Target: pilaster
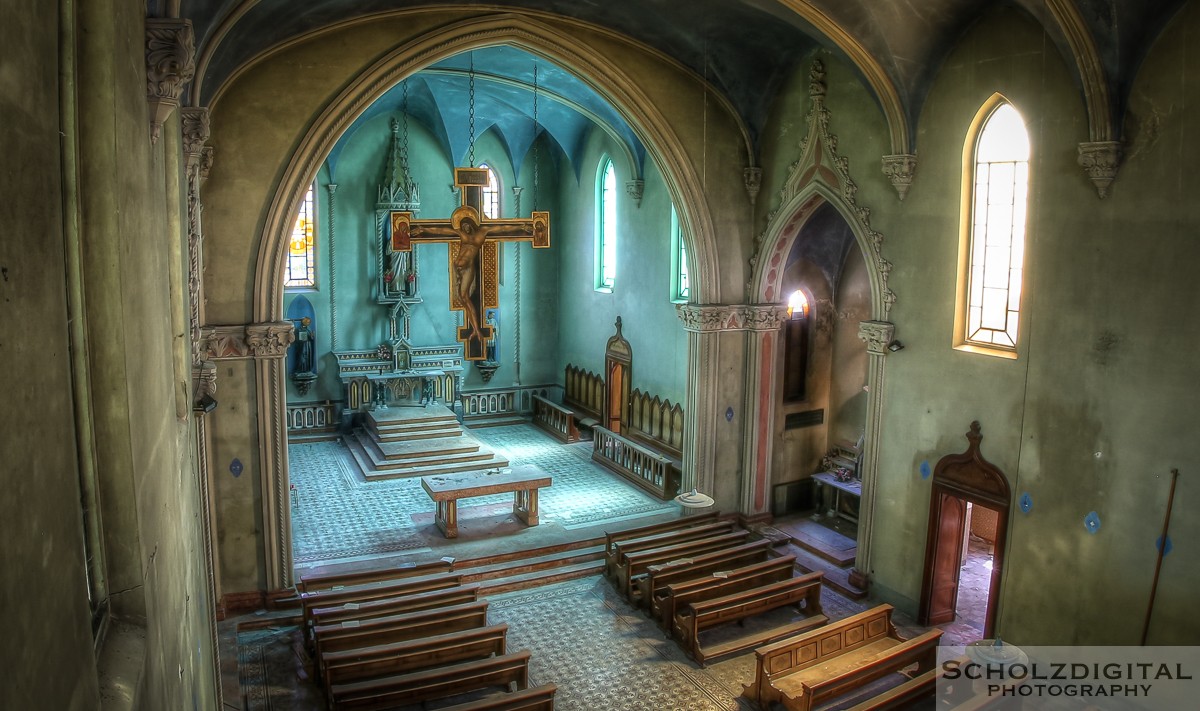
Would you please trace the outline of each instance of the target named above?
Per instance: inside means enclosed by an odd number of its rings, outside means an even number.
[[[175,18],[146,18],[146,47],[147,99],[149,107],[150,135],[152,142],[157,142],[163,125],[178,105],[184,85],[192,80],[195,70],[195,47],[191,21]]]
[[[864,321],[860,323],[858,337],[866,343],[868,355],[867,389],[872,396],[867,399],[867,405],[862,466],[860,470],[861,492],[858,520],[857,550],[855,566],[850,575],[850,582],[863,589],[868,587],[871,568],[871,557],[879,459],[878,438],[882,428],[882,406],[886,359],[891,352],[887,347],[894,341],[895,325],[884,321]]]

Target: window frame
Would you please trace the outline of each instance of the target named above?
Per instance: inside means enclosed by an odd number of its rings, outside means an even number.
[[[489,184],[481,190],[483,217],[490,219],[502,219],[503,202],[501,198],[502,186],[498,174],[491,164],[482,161],[478,167],[488,170]],[[489,201],[494,209],[494,214],[489,214]]]
[[[600,160],[596,181],[595,271],[594,280],[596,292],[612,293],[617,279],[617,250],[618,232],[617,228],[618,184],[615,162],[607,154]],[[611,279],[606,279],[606,265],[611,267]],[[611,216],[607,215],[609,211],[607,199],[611,199],[612,205]],[[607,183],[610,167],[612,178],[611,188]],[[611,265],[606,257],[611,250]],[[611,235],[607,234],[611,225]]]
[[[672,251],[671,270],[671,301],[675,303],[687,303],[690,299],[690,275],[688,267],[686,242],[683,234],[682,223],[679,218],[676,208],[672,204],[670,217],[671,223],[671,247]]]
[[[310,292],[318,290],[317,269],[317,251],[316,247],[319,235],[318,231],[319,223],[319,194],[317,181],[313,180],[306,192],[301,198],[293,219],[291,232],[286,244],[284,271],[284,286],[285,292]],[[307,269],[312,277],[297,283],[293,283],[292,272],[292,264],[291,243],[296,231],[297,224],[311,192],[311,213],[308,218],[312,228],[312,238],[307,247]]]
[[[975,222],[976,180],[980,142],[990,121],[1002,106],[1010,106],[1025,122],[1025,117],[1013,102],[1001,94],[995,92],[978,110],[971,123],[964,141],[960,217],[960,241],[954,325],[952,346],[955,350],[1007,359],[1017,359],[1021,346],[1021,335],[1024,331],[1022,303],[1026,295],[1025,248],[1027,244],[1031,212],[1030,205],[1035,180],[1032,168],[1034,151],[1032,138],[1026,125],[1026,137],[1030,145],[1029,157],[1026,161],[1025,221],[1019,250],[1021,254],[1021,283],[1016,305],[1014,316],[1017,320],[1014,346],[971,340],[968,333],[971,305],[972,271],[972,255],[976,242]],[[986,232],[979,239],[987,240]]]

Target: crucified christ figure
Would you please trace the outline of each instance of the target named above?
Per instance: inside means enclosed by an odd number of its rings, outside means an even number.
[[[474,298],[477,289],[479,256],[480,250],[489,237],[524,236],[533,234],[533,225],[528,222],[518,223],[480,224],[476,210],[468,206],[463,206],[456,209],[451,217],[451,227],[425,226],[414,222],[411,228],[411,236],[457,236],[459,240],[459,251],[452,265],[455,278],[452,288],[464,310],[467,325],[473,337],[483,342],[479,313]]]

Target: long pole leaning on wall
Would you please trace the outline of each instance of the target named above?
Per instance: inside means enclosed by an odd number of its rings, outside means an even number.
[[[1177,480],[1179,476],[1179,469],[1171,469],[1172,476],[1161,536],[1158,542],[1158,550],[1156,564],[1151,587],[1149,600],[1141,637],[1141,647],[1146,645],[1149,629],[1154,607],[1163,558],[1167,550],[1168,540],[1168,532]]]

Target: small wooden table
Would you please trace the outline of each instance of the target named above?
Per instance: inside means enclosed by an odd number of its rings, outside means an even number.
[[[436,504],[435,522],[446,538],[454,538],[458,536],[457,517],[457,502],[460,499],[514,491],[513,513],[527,525],[535,527],[539,523],[538,500],[538,488],[552,486],[552,477],[534,465],[520,465],[512,468],[427,476],[421,478],[422,486]]]
[[[847,512],[842,505],[842,493],[857,499],[861,497],[861,480],[854,478],[847,482],[839,481],[834,472],[825,471],[811,475],[818,487],[826,485],[832,488],[834,493],[833,511],[839,516],[849,521],[857,523],[857,515]]]

